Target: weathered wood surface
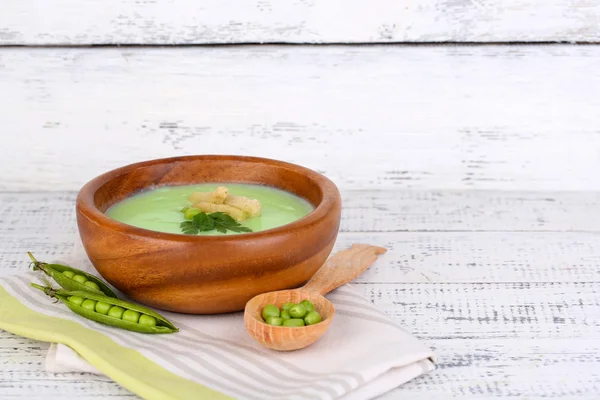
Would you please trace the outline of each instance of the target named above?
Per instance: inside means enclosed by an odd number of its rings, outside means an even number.
[[[493,191],[440,191],[412,190],[341,190],[343,204],[341,232],[428,232],[432,231],[473,232],[523,231],[530,232],[600,232],[600,220],[589,216],[600,215],[600,192],[549,192],[545,193]],[[73,223],[76,191],[65,191],[49,192],[30,191],[26,192],[0,192],[0,235],[42,233],[76,233],[76,227]]]
[[[313,47],[243,47],[182,48],[0,49],[0,152],[0,190],[75,190],[92,177],[108,169],[144,159],[195,153],[230,153],[263,156],[295,162],[325,173],[344,189],[379,188],[542,190],[600,190],[600,129],[595,118],[600,107],[600,46],[491,46],[475,47],[347,46]]]
[[[355,281],[363,283],[424,283],[431,282],[450,283],[539,282],[574,282],[600,280],[600,257],[597,250],[600,245],[600,235],[589,233],[562,234],[558,233],[528,233],[524,232],[510,233],[415,233],[404,232],[400,233],[341,233],[335,249],[346,248],[353,243],[362,242],[384,246],[389,249],[382,261]],[[26,252],[36,250],[36,254],[59,260],[71,251],[78,236],[48,232],[44,234],[0,235],[4,250],[0,255],[0,261],[3,265],[0,276],[28,267]]]
[[[576,282],[600,280],[600,224],[589,216],[600,215],[600,195],[591,193],[574,194],[561,192],[540,194],[501,192],[350,191],[343,191],[344,205],[341,233],[335,248],[344,248],[355,242],[365,242],[387,247],[389,252],[356,281],[364,283],[428,282],[449,283],[472,282],[476,283],[513,282]],[[0,193],[0,241],[4,249],[0,254],[0,274],[27,267],[28,259],[25,253],[33,248],[41,255],[59,260],[71,251],[77,238],[74,210],[75,192],[45,193]]]
[[[189,0],[123,0],[117,6],[107,7],[105,2],[98,0],[61,0],[50,2],[43,0],[5,0],[0,15],[0,44],[33,45],[146,44],[270,43],[443,42],[565,41],[570,42],[600,41],[600,4],[594,1],[548,0],[493,1],[445,0],[423,0],[416,2],[408,0],[377,0],[366,3],[360,0],[279,2],[271,0],[250,0],[242,2],[227,0],[207,0],[200,2]]]
[[[569,319],[564,323],[543,323],[541,327],[531,318],[524,320],[517,307],[509,316],[515,321],[502,324],[496,334],[509,337],[481,338],[486,333],[449,338],[443,337],[423,337],[426,343],[435,349],[440,356],[438,370],[403,386],[395,392],[383,397],[393,399],[400,395],[421,399],[440,398],[444,394],[449,398],[488,398],[500,396],[526,396],[530,398],[544,397],[595,398],[600,390],[597,374],[597,366],[600,361],[598,341],[598,335],[581,338],[586,332],[573,336],[564,333],[574,331],[575,327],[569,328]],[[28,340],[0,331],[0,366],[4,382],[0,382],[0,393],[17,398],[40,398],[45,395],[49,398],[59,397],[70,398],[78,392],[85,398],[125,397],[130,393],[104,378],[86,374],[50,374],[43,371],[46,344]],[[419,314],[422,310],[404,309],[409,318],[395,318],[411,331],[415,328],[408,323],[432,324],[443,327],[448,324],[448,329],[461,329],[460,324],[452,320],[452,312],[446,319],[435,317],[435,311],[427,311],[426,315]],[[470,323],[471,328],[489,325],[487,321]],[[450,301],[445,306],[461,306],[460,302]],[[557,327],[562,335],[559,339],[554,331]],[[537,334],[554,338],[536,338]],[[489,299],[481,307],[490,306]],[[589,305],[586,312],[594,313]],[[518,334],[513,333],[510,329],[518,329]],[[549,314],[539,314],[538,320],[542,317]],[[478,295],[473,301],[482,299]]]
[[[347,191],[343,192],[346,205],[338,248],[357,241],[389,246],[390,251],[353,285],[381,309],[436,350],[440,358],[437,370],[407,384],[382,398],[441,399],[451,398],[478,399],[499,397],[596,399],[600,394],[597,372],[600,361],[600,258],[598,254],[600,235],[594,218],[600,206],[597,193],[444,192],[408,191]],[[0,193],[0,275],[26,267],[25,250],[33,250],[37,254],[59,259],[72,250],[75,223],[73,213],[74,192],[36,193],[14,193]],[[6,399],[77,398],[136,398],[132,394],[106,379],[86,374],[51,374],[44,371],[44,358],[47,345],[0,332],[0,392]],[[381,222],[387,212],[392,213],[394,223]],[[366,200],[373,201],[374,207],[363,208]]]

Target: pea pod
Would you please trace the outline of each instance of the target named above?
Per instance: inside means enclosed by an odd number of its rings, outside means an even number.
[[[31,283],[31,286],[42,291],[47,295],[63,302],[73,312],[89,320],[123,329],[142,333],[153,334],[157,334],[178,332],[178,330],[169,320],[157,313],[143,306],[100,294],[88,291],[72,291],[61,289],[55,289],[50,286],[43,286]],[[110,309],[107,309],[106,305],[110,305]],[[98,304],[104,305],[100,308]],[[114,308],[115,312],[110,312]]]
[[[47,275],[53,278],[53,280],[63,288],[67,290],[76,291],[89,291],[105,295],[111,297],[117,298],[117,296],[107,284],[95,276],[88,273],[68,266],[57,264],[50,264],[36,260],[32,253],[28,252],[29,257],[31,258],[34,271],[41,270]]]

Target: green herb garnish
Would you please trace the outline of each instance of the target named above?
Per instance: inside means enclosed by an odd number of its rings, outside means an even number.
[[[200,212],[194,216],[191,220],[182,222],[180,225],[183,233],[189,235],[194,235],[203,232],[211,231],[215,229],[221,233],[225,233],[229,230],[233,232],[253,232],[250,228],[242,226],[229,215],[222,212],[217,212],[208,214],[203,212]]]

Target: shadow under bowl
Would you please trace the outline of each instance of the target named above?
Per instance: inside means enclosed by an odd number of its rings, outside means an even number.
[[[101,276],[127,296],[143,304],[165,310],[194,314],[211,314],[241,311],[248,300],[261,293],[298,287],[306,282],[323,264],[331,252],[338,233],[341,214],[341,197],[334,183],[319,173],[297,165],[269,159],[241,156],[199,155],[152,160],[130,165],[103,174],[88,182],[79,192],[76,203],[76,214],[80,237],[88,257]],[[313,211],[301,219],[274,229],[244,234],[223,236],[198,236],[166,233],[144,229],[119,222],[105,215],[105,211],[114,204],[134,194],[156,187],[225,182],[266,185],[288,191],[307,200],[315,207]]]

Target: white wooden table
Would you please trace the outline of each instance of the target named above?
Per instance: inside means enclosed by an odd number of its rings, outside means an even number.
[[[297,2],[292,5],[269,1],[205,1],[201,5],[187,0],[122,1],[117,8],[100,1],[7,0],[0,14],[0,277],[27,268],[26,250],[47,259],[67,254],[75,243],[74,198],[81,185],[102,171],[143,159],[195,153],[246,154],[282,159],[310,167],[331,177],[343,191],[344,212],[338,249],[358,241],[389,247],[389,253],[355,283],[373,302],[438,352],[438,369],[386,395],[384,399],[473,399],[502,397],[600,399],[600,45],[600,3],[568,0],[499,2],[430,0],[422,2],[376,0],[366,12],[363,2]],[[43,370],[47,345],[0,331],[0,399],[85,399],[137,397],[106,378],[85,374],[52,374]],[[204,46],[241,43],[365,43],[360,45],[297,46],[271,45]],[[575,42],[588,44],[501,44],[511,42]],[[408,45],[397,42],[441,42],[456,43]]]

